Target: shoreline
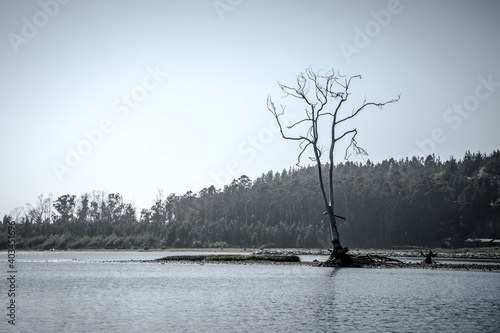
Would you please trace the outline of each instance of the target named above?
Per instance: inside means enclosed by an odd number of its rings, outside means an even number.
[[[473,259],[500,260],[500,248],[484,248],[470,249],[466,248],[460,249],[448,249],[432,248],[432,252],[437,253],[437,259]],[[421,257],[420,251],[426,252],[431,248],[424,248],[420,249],[350,249],[348,253],[352,255],[368,255],[390,257]],[[276,255],[330,255],[329,250],[315,250],[293,249],[265,249],[256,251],[257,254]],[[484,249],[490,249],[487,251]]]
[[[258,254],[297,255],[330,255],[330,251],[326,249],[288,248],[267,248],[263,249],[253,248],[176,248],[154,249],[104,249],[106,248],[98,249],[66,249],[62,250],[58,249],[41,250],[37,249],[16,249],[17,253],[30,252],[153,252],[176,253],[180,252],[199,253],[235,253]],[[480,259],[485,258],[500,259],[500,247],[464,248],[451,249],[422,247],[414,248],[382,249],[371,248],[363,249],[349,249],[349,254],[360,255],[369,254],[402,257],[416,257],[421,251],[426,252],[431,249],[433,252],[438,253],[438,257],[445,258],[471,258]],[[7,248],[0,251],[1,252],[7,252]]]
[[[178,260],[156,259],[154,260],[136,260],[118,261],[121,263],[140,263],[186,265],[266,265],[279,266],[300,266],[324,268],[345,269],[357,269],[361,268],[370,269],[378,269],[382,268],[391,269],[420,269],[443,270],[468,271],[489,272],[500,272],[500,265],[459,264],[443,264],[437,263],[428,265],[419,263],[384,263],[377,265],[366,265],[358,267],[321,266],[322,262],[292,262],[282,261],[260,260],[234,260],[228,261],[220,260],[214,261],[208,260]]]
[[[316,256],[328,256],[330,251],[322,249],[263,249],[259,250],[253,249],[229,248],[218,249],[206,248],[178,248],[174,249],[156,249],[146,250],[128,249],[56,250],[19,250],[18,253],[38,252],[42,253],[59,252],[124,252],[147,253],[158,253],[160,258],[150,259],[112,260],[104,262],[129,263],[185,264],[197,265],[214,264],[253,265],[276,265],[299,266],[320,267],[323,262],[319,258],[312,261],[300,261],[299,255]],[[438,254],[435,264],[424,264],[420,262],[409,263],[403,262],[380,262],[374,265],[362,265],[358,268],[395,268],[420,269],[464,270],[500,272],[500,262],[485,263],[481,264],[469,263],[464,264],[458,263],[440,263],[439,259],[492,260],[500,260],[500,248],[478,248],[473,250],[469,249],[431,249]],[[353,256],[364,256],[368,255],[392,258],[419,257],[420,250],[410,249],[387,250],[379,249],[357,249],[348,251]],[[178,254],[172,255],[162,256],[159,254]],[[330,266],[335,268],[338,266]]]
[[[57,249],[44,250],[28,249],[16,250],[17,253],[38,252],[128,252],[151,253],[205,253],[228,254],[287,255],[330,256],[330,251],[326,249],[279,248],[266,249],[246,248],[170,248],[166,249],[73,249],[55,250]],[[446,259],[450,258],[463,259],[483,259],[500,260],[500,247],[485,247],[483,248],[466,248],[452,249],[432,248],[432,251],[437,254],[437,259]],[[372,255],[390,257],[420,257],[420,251],[426,252],[431,248],[421,247],[423,248],[401,249],[350,249],[348,254],[357,255]],[[7,248],[0,251],[0,253],[7,252]]]
[[[300,266],[319,267],[342,268],[338,266],[323,266],[321,261],[304,262],[296,255],[261,255],[257,254],[247,255],[213,255],[189,255],[169,256],[157,259],[147,260],[129,260],[120,262],[168,264],[173,264],[212,265],[216,264],[243,265],[253,265]],[[343,267],[346,268],[372,268],[370,269],[385,268],[418,269],[460,270],[461,271],[485,271],[500,272],[500,264],[459,264],[441,263],[425,264],[420,262],[416,263],[390,262],[380,262],[382,263],[362,265],[358,267]]]
[[[320,267],[323,261],[321,257],[311,261],[301,261],[299,256],[329,256],[330,252],[324,249],[299,249],[295,248],[283,249],[219,248],[171,248],[169,249],[115,249],[41,250],[19,250],[18,253],[38,252],[42,253],[59,252],[96,252],[119,252],[158,253],[159,258],[151,259],[144,259],[118,260],[109,262],[135,263],[184,264],[196,264],[200,265],[211,264],[258,265],[276,265],[299,266]],[[437,255],[433,264],[424,264],[420,262],[381,262],[374,265],[368,264],[359,268],[398,268],[456,270],[491,271],[500,272],[500,262],[494,262],[500,259],[500,248],[494,248],[432,249]],[[392,258],[400,258],[411,257],[424,259],[420,255],[420,249],[358,249],[350,250],[349,253],[354,256],[378,256]],[[493,262],[480,264],[470,263],[439,263],[444,259],[481,260],[485,261],[492,260]],[[423,253],[429,250],[422,248]]]

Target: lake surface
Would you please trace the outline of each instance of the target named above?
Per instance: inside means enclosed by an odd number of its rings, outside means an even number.
[[[19,252],[17,258],[16,326],[8,325],[6,316],[8,281],[2,277],[1,307],[5,313],[0,324],[0,332],[248,332],[500,332],[500,272],[453,271],[417,269],[343,269],[295,266],[207,264],[172,264],[107,262],[108,260],[153,259],[165,256],[163,252]],[[0,263],[2,275],[7,276],[7,259],[4,251]]]

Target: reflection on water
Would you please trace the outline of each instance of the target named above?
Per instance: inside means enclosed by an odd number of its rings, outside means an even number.
[[[403,269],[339,269],[293,266],[167,264],[135,263],[115,263],[80,261],[87,255],[83,251],[77,261],[54,254],[41,260],[27,260],[19,263],[19,291],[16,330],[28,332],[36,328],[37,332],[282,332],[470,332],[493,332],[498,329],[497,317],[500,309],[500,273]],[[100,254],[114,260],[130,259],[127,254]]]

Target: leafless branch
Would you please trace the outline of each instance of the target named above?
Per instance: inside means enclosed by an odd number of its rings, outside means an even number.
[[[304,122],[311,121],[311,119],[309,118],[305,119],[303,119],[291,125],[287,126],[288,129],[293,129],[295,126],[300,124]]]
[[[348,131],[344,133],[341,137],[341,138],[348,134],[353,133],[354,133],[351,139],[351,141],[349,145],[346,149],[344,157],[346,160],[352,155],[358,156],[359,155],[363,156],[367,156],[368,154],[366,150],[359,146],[355,138],[356,138],[357,134],[358,134],[357,129],[353,129],[355,130]],[[353,154],[349,154],[349,149],[352,147]]]
[[[302,142],[307,142],[307,144],[306,145],[302,147],[302,143],[298,146],[301,148],[301,152],[299,153],[296,165],[299,166],[301,161],[301,158],[303,154],[312,143],[313,142],[305,141]]]
[[[287,136],[284,132],[283,129],[281,122],[279,118],[280,116],[284,114],[284,107],[282,107],[282,112],[280,113],[277,112],[275,105],[270,96],[269,96],[267,100],[267,105],[268,109],[274,116],[278,124],[280,131],[281,134],[284,139],[295,140],[310,140],[305,137],[300,136],[296,137]]]
[[[351,115],[337,121],[337,125],[345,121],[353,118],[358,114],[364,109],[370,106],[374,106],[380,108],[378,109],[382,109],[385,105],[399,101],[400,97],[400,94],[396,99],[392,99],[392,100],[381,103],[377,103],[371,102],[367,103],[365,99],[362,105],[362,106],[357,109],[353,110],[353,111]]]

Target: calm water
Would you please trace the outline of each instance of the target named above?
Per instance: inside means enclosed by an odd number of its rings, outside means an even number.
[[[42,253],[18,253],[16,326],[7,325],[7,316],[1,315],[0,332],[265,332],[500,332],[500,273],[485,272],[399,269],[341,269],[287,266],[120,263],[102,262],[106,260],[149,259],[165,256],[161,253],[107,252],[46,252]],[[2,279],[1,306],[4,310],[8,304],[6,279]],[[6,256],[3,252],[0,264],[2,274],[6,275],[7,267]]]

